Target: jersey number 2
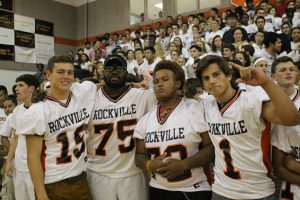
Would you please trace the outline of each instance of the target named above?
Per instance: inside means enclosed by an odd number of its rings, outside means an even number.
[[[106,156],[106,152],[105,147],[107,143],[112,135],[114,130],[114,123],[107,123],[109,124],[104,124],[94,125],[94,133],[97,134],[104,134],[103,138],[95,151],[96,155],[105,156]],[[124,141],[127,137],[131,137],[133,134],[134,130],[132,129],[128,130],[124,130],[124,128],[128,126],[132,126],[136,125],[137,121],[136,119],[131,119],[129,120],[118,121],[117,124],[117,137],[122,141]],[[135,146],[134,140],[132,138],[130,141],[130,145],[128,146],[124,146],[126,145],[122,144],[118,146],[120,154],[121,153],[125,153],[129,152],[133,150]]]
[[[230,153],[231,147],[229,141],[225,139],[223,139],[219,144],[220,149],[223,151],[225,161],[226,165],[226,171],[224,172],[226,176],[227,176],[233,179],[241,179],[239,171],[237,171],[235,170],[233,165],[232,162],[233,161],[232,157]]]

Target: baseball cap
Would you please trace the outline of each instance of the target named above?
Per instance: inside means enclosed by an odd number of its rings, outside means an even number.
[[[125,59],[119,55],[113,54],[115,55],[110,55],[105,59],[104,64],[104,68],[114,63],[122,64],[120,65],[123,66],[126,70],[127,68],[127,63]]]

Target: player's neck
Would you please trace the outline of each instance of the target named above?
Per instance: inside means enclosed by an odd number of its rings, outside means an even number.
[[[224,93],[218,96],[215,96],[216,100],[218,104],[223,104],[227,102],[236,94],[236,90],[231,87],[228,87],[224,92]]]
[[[288,96],[292,96],[294,94],[296,89],[295,89],[294,85],[290,85],[292,86],[279,86]]]
[[[29,108],[32,104],[32,102],[31,98],[32,97],[28,98],[22,101],[23,102],[25,107]]]
[[[52,88],[51,90],[51,87],[48,93],[48,96],[52,97],[58,100],[63,100],[67,99],[70,94],[71,91],[69,89],[66,93],[66,91],[56,90]]]
[[[107,85],[105,85],[104,88],[104,90],[106,93],[107,94],[111,97],[115,97],[119,96],[125,92],[128,88],[129,87],[125,85],[120,87],[111,87]]]
[[[164,108],[176,105],[176,104],[181,97],[180,95],[176,94],[176,96],[174,96],[174,97],[167,100],[159,101],[159,104],[161,108]]]

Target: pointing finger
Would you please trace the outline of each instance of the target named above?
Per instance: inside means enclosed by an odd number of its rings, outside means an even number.
[[[240,71],[243,67],[235,63],[231,62],[227,63],[232,67]]]

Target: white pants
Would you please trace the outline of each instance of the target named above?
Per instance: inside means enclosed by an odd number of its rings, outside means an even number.
[[[88,171],[87,176],[89,184],[90,189],[94,200],[148,200],[148,193],[145,180],[144,174],[142,173],[132,176],[121,178],[112,178],[105,176],[99,174],[94,172]]]
[[[33,185],[29,172],[18,171],[15,169],[14,168],[13,177],[15,192],[15,196],[16,200],[35,200],[34,186]]]

